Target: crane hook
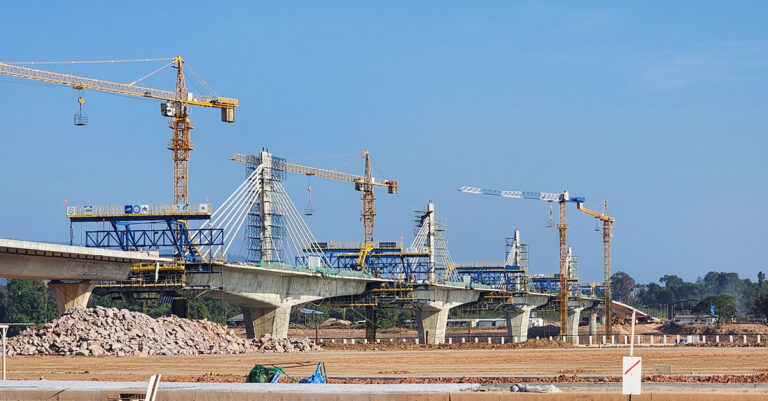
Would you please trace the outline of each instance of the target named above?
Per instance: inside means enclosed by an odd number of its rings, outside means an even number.
[[[79,110],[74,116],[74,125],[79,126],[84,126],[88,124],[88,118],[87,114],[83,112],[82,105],[83,107],[84,100],[82,96],[82,88],[80,91],[80,95],[77,100],[79,106]]]

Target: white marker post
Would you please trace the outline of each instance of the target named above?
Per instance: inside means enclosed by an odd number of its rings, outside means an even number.
[[[9,325],[5,324],[0,324],[0,334],[2,337],[2,380],[5,381],[6,379],[6,336]]]
[[[631,332],[630,357],[623,357],[622,380],[622,394],[628,395],[628,400],[631,400],[631,395],[636,394],[641,394],[642,364],[641,357],[634,357],[633,354],[634,349],[635,327],[636,314],[633,309]]]

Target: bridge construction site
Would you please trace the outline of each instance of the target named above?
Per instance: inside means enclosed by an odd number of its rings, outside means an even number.
[[[642,311],[611,299],[611,248],[614,219],[605,200],[598,211],[587,208],[587,196],[576,196],[568,192],[538,192],[459,186],[445,190],[480,204],[489,197],[539,201],[537,208],[548,205],[558,237],[558,271],[547,272],[543,267],[529,265],[528,244],[524,243],[524,232],[515,229],[506,240],[505,258],[496,262],[456,262],[451,255],[447,226],[439,205],[425,199],[423,209],[414,212],[414,236],[409,241],[382,239],[375,235],[376,222],[399,218],[377,215],[376,204],[398,194],[402,182],[385,176],[375,176],[376,165],[368,149],[360,153],[361,168],[356,172],[340,171],[299,164],[266,151],[237,153],[221,163],[238,163],[245,169],[245,178],[221,204],[190,201],[188,193],[190,151],[196,149],[189,136],[195,125],[189,118],[192,106],[220,109],[222,122],[235,123],[234,110],[240,106],[238,98],[218,96],[214,91],[204,95],[188,92],[189,69],[181,57],[162,59],[164,66],[128,84],[49,71],[15,63],[0,63],[0,75],[69,86],[79,91],[98,91],[161,101],[161,113],[168,118],[172,136],[166,145],[172,154],[173,174],[172,203],[125,200],[103,205],[65,205],[63,212],[70,223],[69,245],[0,239],[0,278],[46,279],[61,316],[72,308],[87,308],[92,294],[117,298],[127,303],[149,299],[171,304],[171,313],[182,319],[189,317],[189,300],[207,296],[241,306],[246,339],[288,338],[291,309],[313,302],[364,309],[365,344],[375,345],[382,340],[376,315],[384,308],[409,308],[415,311],[416,344],[435,347],[454,345],[447,331],[450,311],[455,309],[496,311],[506,322],[500,345],[520,344],[520,352],[535,353],[523,344],[537,344],[529,335],[531,318],[538,310],[556,313],[558,333],[550,341],[563,349],[559,353],[608,348],[613,352],[627,344],[626,335],[613,333],[614,324],[647,317]],[[358,241],[314,237],[309,217],[314,213],[310,203],[304,211],[295,205],[284,185],[290,174],[347,183],[350,190],[360,191],[362,234]],[[603,283],[584,283],[579,280],[579,269],[596,269],[592,266],[580,266],[567,237],[569,226],[589,221],[601,224],[602,242],[595,241],[594,247],[603,246]],[[167,68],[176,70],[175,90],[161,90],[137,85],[145,78]],[[82,93],[74,123],[80,126],[88,125]],[[588,340],[578,334],[583,313],[588,315]],[[74,229],[83,231],[83,243],[75,244]],[[300,361],[275,356],[274,363]],[[393,375],[382,367],[379,376]],[[245,250],[245,255],[233,256],[239,248]],[[478,362],[489,355],[472,355]],[[417,375],[428,376],[434,373],[420,370]]]

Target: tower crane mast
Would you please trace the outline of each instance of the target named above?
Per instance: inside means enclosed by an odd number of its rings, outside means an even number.
[[[577,202],[577,210],[578,210],[603,222],[604,265],[604,287],[605,309],[605,336],[610,337],[612,333],[612,321],[611,308],[612,304],[611,291],[611,232],[615,219],[609,215],[607,201],[604,201],[604,213],[599,213],[586,208],[583,206],[582,202]]]
[[[0,75],[9,76],[71,86],[79,90],[87,89],[153,99],[162,100],[161,111],[164,116],[174,118],[168,125],[173,132],[167,148],[172,151],[172,157],[174,164],[174,204],[188,204],[188,170],[189,152],[195,148],[188,134],[195,126],[189,118],[188,106],[200,106],[220,109],[222,122],[234,123],[234,109],[239,106],[239,99],[215,96],[197,98],[187,91],[184,73],[184,60],[179,56],[167,59],[118,60],[102,61],[106,63],[128,61],[170,61],[167,65],[146,76],[127,84],[26,67],[17,64],[0,62]],[[176,90],[172,91],[137,86],[136,83],[168,66],[176,69]],[[83,62],[70,62],[74,64]]]
[[[566,203],[573,202],[578,204],[586,200],[582,197],[572,197],[566,190],[562,193],[554,193],[487,189],[465,186],[459,189],[460,192],[484,195],[497,196],[506,198],[539,200],[549,202],[559,202],[559,223],[557,227],[559,232],[559,259],[560,281],[560,292],[559,296],[560,308],[559,314],[560,322],[560,335],[565,336],[567,332],[568,292],[568,253],[567,240]]]

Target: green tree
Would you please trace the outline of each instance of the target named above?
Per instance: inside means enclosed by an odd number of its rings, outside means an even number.
[[[6,292],[4,304],[5,316],[5,321],[15,323],[45,323],[55,318],[57,314],[57,310],[52,296],[45,283],[41,280],[13,279],[8,279],[6,287]],[[9,335],[14,335],[24,329],[18,326],[12,326],[9,330]]]
[[[751,306],[750,310],[753,314],[764,317],[768,317],[768,288],[762,288],[758,291],[757,291],[751,299]]]
[[[659,280],[660,283],[664,284],[664,286],[668,288],[675,287],[682,285],[685,281],[683,279],[676,275],[663,275]]]
[[[613,299],[623,303],[629,303],[634,291],[636,287],[636,283],[634,279],[626,273],[622,271],[614,273],[611,277],[611,287]]]
[[[699,303],[695,305],[692,311],[695,313],[702,315],[710,315],[711,311],[711,305],[715,305],[715,314],[717,318],[717,324],[719,328],[722,325],[723,321],[728,321],[735,315],[736,309],[733,296],[722,294],[720,295],[711,295],[704,298]]]
[[[7,315],[7,295],[6,286],[1,284],[0,289],[0,322],[8,322]]]

